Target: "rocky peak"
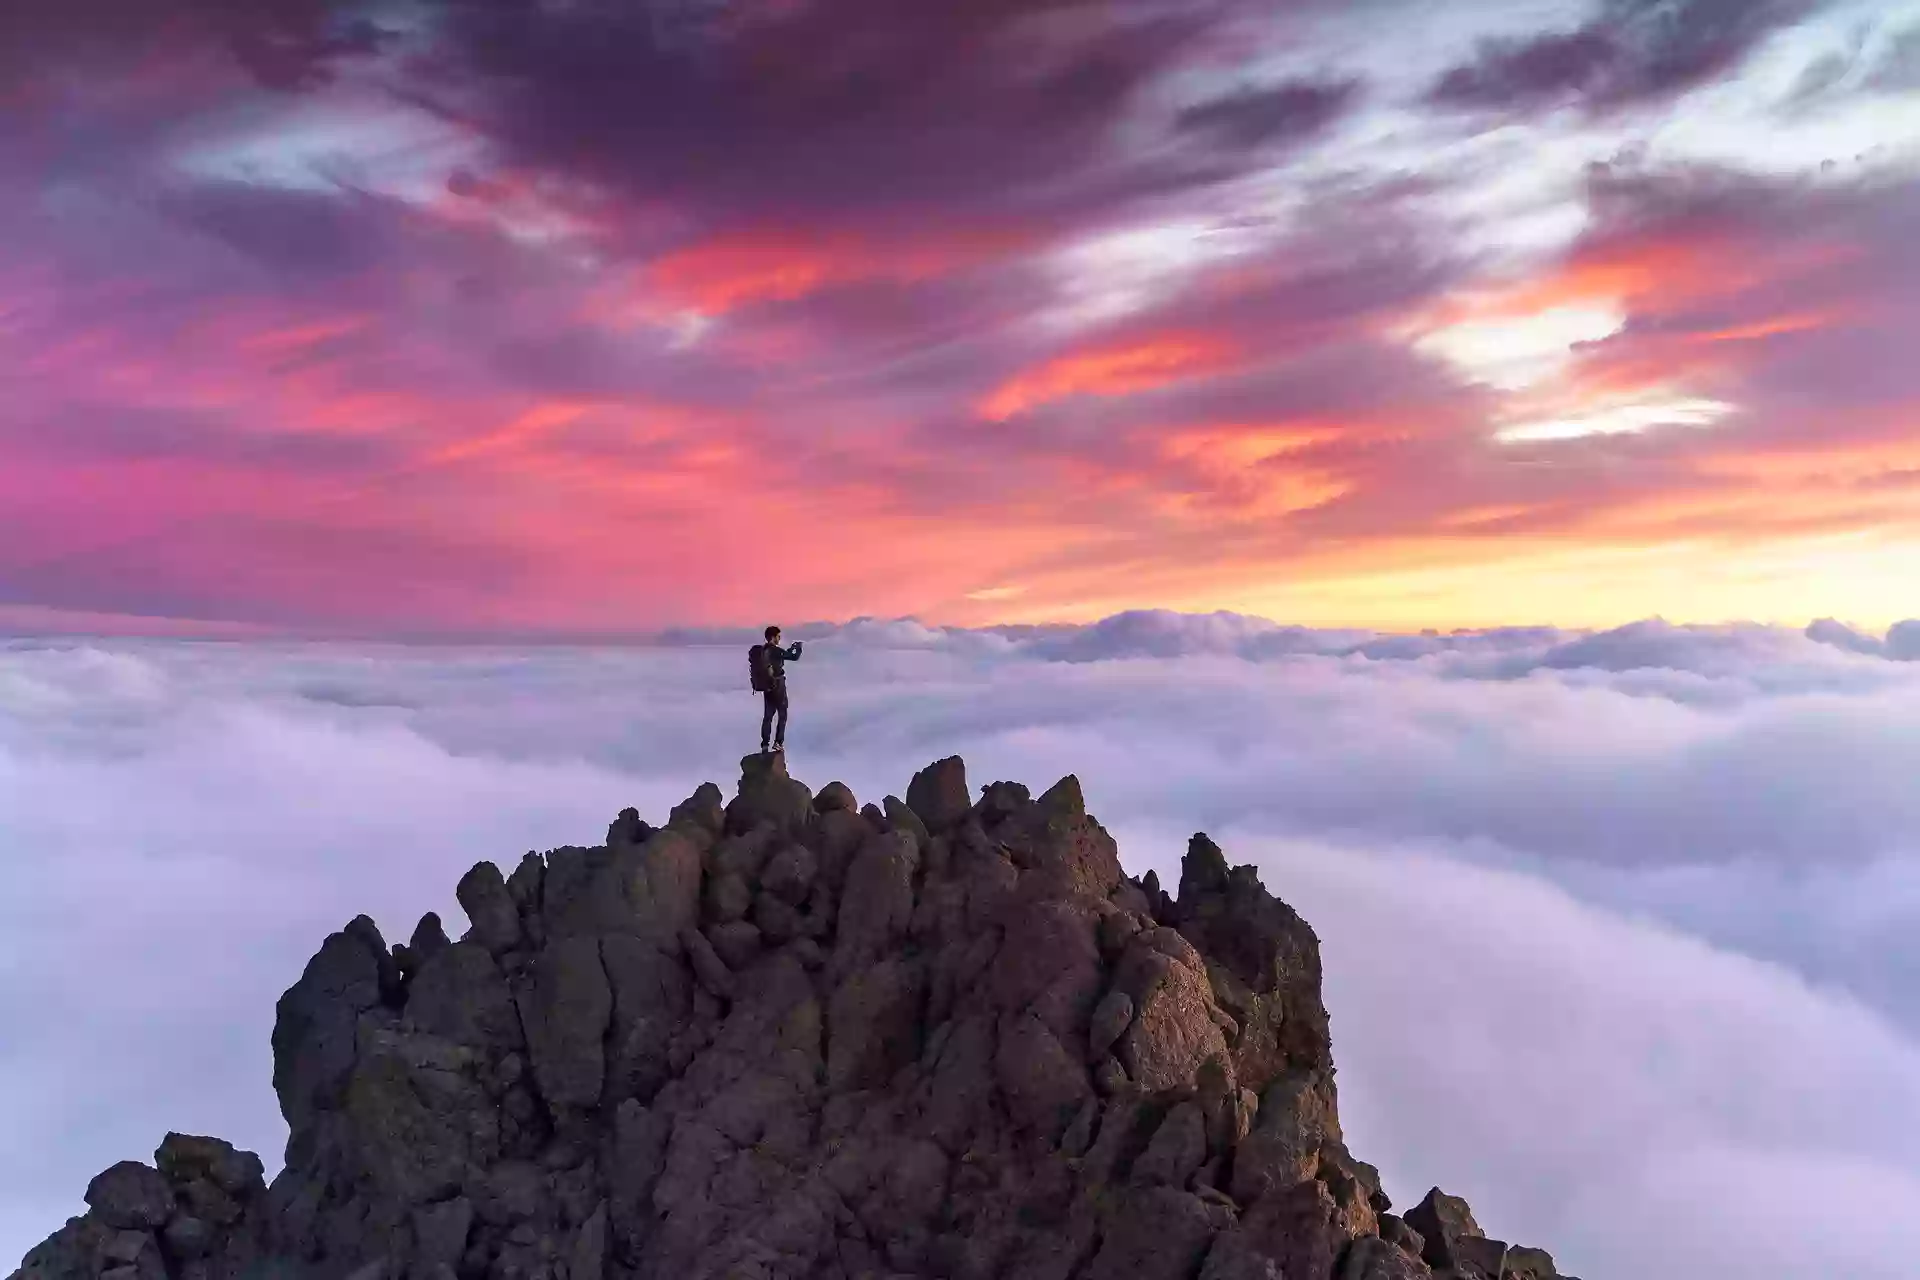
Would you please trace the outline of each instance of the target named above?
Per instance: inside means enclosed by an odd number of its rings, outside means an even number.
[[[841,782],[814,792],[787,774],[784,757],[749,756],[732,800],[704,784],[657,829],[625,809],[601,846],[528,854],[510,875],[482,862],[454,890],[471,927],[455,942],[431,912],[394,948],[364,916],[327,938],[276,1008],[273,1083],[290,1130],[284,1169],[267,1187],[258,1158],[213,1139],[167,1134],[152,1165],[116,1164],[88,1186],[87,1209],[29,1255],[14,1280],[673,1280],[683,1277],[990,1280],[1552,1280],[1549,1255],[1485,1239],[1464,1202],[1435,1190],[1402,1220],[1370,1167],[1347,1151],[1340,1128],[1316,937],[1303,920],[1202,834],[1186,850],[1177,898],[1153,876],[1130,878],[1072,776],[1041,793],[996,781],[974,798],[959,757],[931,764],[898,796],[863,807]]]

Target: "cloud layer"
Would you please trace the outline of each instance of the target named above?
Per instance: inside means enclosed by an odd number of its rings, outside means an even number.
[[[1856,0],[1257,5],[1249,0],[825,0],[800,6],[668,0],[622,5],[415,3],[79,0],[0,18],[0,611],[332,634],[620,636],[668,623],[912,613],[958,623],[1096,617],[1127,607],[1238,608],[1328,625],[1600,624],[1650,612],[1804,623],[1797,610],[1892,621],[1916,545],[1912,375],[1920,121],[1903,78],[1920,6]]]
[[[866,798],[901,789],[915,764],[958,749],[976,781],[1079,774],[1132,869],[1172,870],[1187,833],[1206,828],[1306,914],[1322,935],[1349,1135],[1405,1203],[1436,1181],[1470,1197],[1488,1229],[1552,1246],[1567,1269],[1591,1277],[1695,1274],[1898,1277],[1920,1244],[1900,1207],[1920,1188],[1920,814],[1910,781],[1920,763],[1920,664],[1893,659],[1872,635],[1645,624],[1601,634],[1542,631],[1399,636],[1305,631],[1243,617],[1158,614],[1072,627],[967,630],[881,621],[814,629],[795,679],[794,768],[817,785],[839,776]],[[75,1208],[84,1179],[113,1160],[149,1151],[166,1127],[219,1131],[276,1156],[282,1135],[268,1085],[271,1005],[324,933],[363,909],[399,935],[427,908],[459,919],[450,887],[471,861],[595,838],[622,805],[659,815],[705,777],[728,782],[758,720],[729,634],[688,634],[649,648],[481,648],[16,640],[0,651],[0,843],[19,852],[0,872],[0,1094],[12,1099],[0,1172],[0,1254],[21,1252]]]

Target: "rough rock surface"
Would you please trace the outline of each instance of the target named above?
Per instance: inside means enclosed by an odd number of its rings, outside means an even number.
[[[1465,1203],[1435,1190],[1403,1219],[1341,1137],[1316,937],[1301,919],[1202,835],[1190,842],[1175,898],[1152,875],[1130,880],[1072,776],[1042,793],[996,781],[972,801],[957,757],[929,765],[898,798],[864,808],[837,782],[815,796],[774,757],[751,757],[731,803],[707,783],[657,828],[623,810],[602,846],[527,855],[510,876],[480,863],[456,889],[472,927],[454,942],[432,912],[395,948],[362,916],[327,939],[276,1008],[274,1085],[291,1132],[282,1169],[268,1187],[260,1160],[214,1139],[167,1134],[151,1166],[123,1161],[88,1186],[87,1210],[30,1253],[13,1280],[901,1280],[1484,1280],[1555,1280],[1549,1255],[1484,1238]]]

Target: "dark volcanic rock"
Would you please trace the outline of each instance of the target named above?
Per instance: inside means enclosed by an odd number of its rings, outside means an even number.
[[[956,756],[933,763],[914,776],[907,791],[906,802],[930,833],[943,832],[966,816],[972,808],[971,794],[968,788],[963,760]]]
[[[122,1229],[159,1229],[174,1213],[173,1194],[166,1180],[157,1170],[134,1161],[123,1161],[96,1175],[86,1190],[85,1201],[104,1226]]]
[[[431,911],[392,953],[365,916],[329,937],[276,1007],[273,1082],[291,1130],[284,1169],[267,1188],[259,1158],[211,1138],[167,1134],[153,1166],[120,1163],[87,1188],[88,1209],[31,1252],[14,1280],[904,1280],[1480,1280],[1555,1280],[1549,1255],[1485,1239],[1463,1203],[1434,1191],[1403,1220],[1340,1134],[1316,939],[1302,920],[1202,835],[1190,843],[1176,900],[1152,876],[1130,881],[1071,775],[1042,793],[996,781],[971,803],[962,761],[939,760],[878,808],[833,783],[815,798],[777,756],[749,756],[733,801],[706,783],[656,828],[623,810],[600,846],[527,855],[509,878],[482,862],[455,889],[472,928],[454,943]]]

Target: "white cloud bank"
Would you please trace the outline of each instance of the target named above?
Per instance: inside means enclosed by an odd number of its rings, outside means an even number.
[[[1435,1182],[1469,1196],[1488,1230],[1546,1246],[1586,1280],[1707,1275],[1906,1277],[1920,1260],[1920,901],[1920,664],[1905,660],[1908,634],[1639,625],[1590,637],[1537,630],[1415,638],[1301,631],[1247,619],[1141,614],[1087,627],[964,632],[893,622],[817,631],[794,675],[793,768],[816,786],[838,776],[874,799],[938,754],[964,753],[975,783],[1006,776],[1041,785],[1076,771],[1132,868],[1172,870],[1187,833],[1206,828],[1308,916],[1322,937],[1350,1140],[1404,1204]],[[8,1263],[75,1210],[87,1177],[117,1158],[146,1156],[167,1127],[221,1133],[276,1159],[283,1136],[269,1085],[272,1004],[325,933],[364,909],[397,937],[427,908],[459,920],[451,885],[472,861],[596,838],[624,804],[656,817],[706,777],[728,784],[758,725],[732,636],[636,650],[466,649],[24,640],[0,645],[0,1263]]]

